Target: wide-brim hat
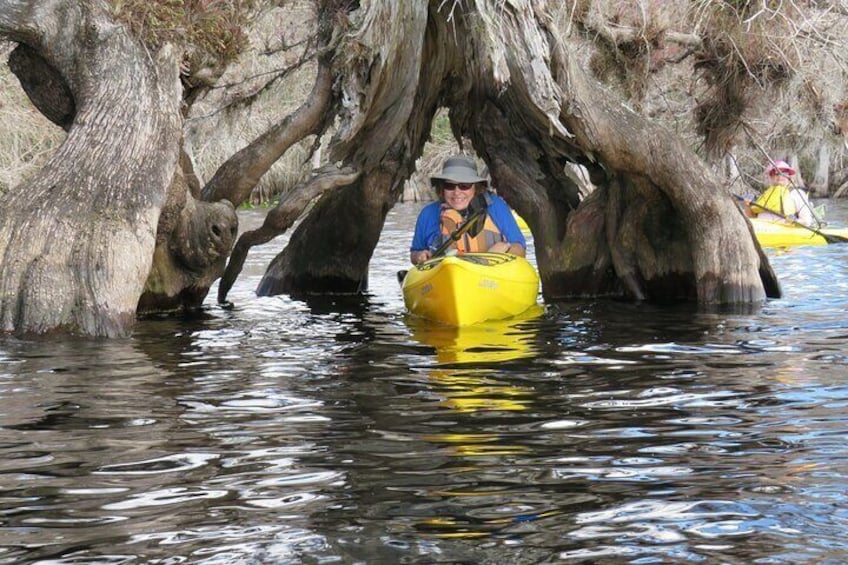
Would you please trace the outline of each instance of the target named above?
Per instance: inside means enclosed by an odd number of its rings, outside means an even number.
[[[431,176],[430,180],[432,184],[436,184],[440,182],[447,182],[459,184],[464,183],[470,183],[487,182],[487,178],[481,177],[478,173],[476,163],[470,158],[463,156],[456,156],[449,158],[444,162],[441,173]]]
[[[784,160],[778,160],[774,161],[767,166],[765,173],[768,176],[775,172],[784,173],[787,175],[792,176],[796,174],[796,170],[792,167]]]

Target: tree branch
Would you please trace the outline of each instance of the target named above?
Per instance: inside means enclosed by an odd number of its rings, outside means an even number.
[[[225,271],[219,283],[218,302],[224,305],[228,293],[242,269],[248,252],[251,247],[265,243],[286,231],[294,222],[313,199],[329,190],[350,185],[358,179],[361,173],[348,167],[340,169],[333,165],[328,165],[316,171],[311,179],[299,185],[286,194],[277,205],[266,217],[261,228],[243,233],[239,238],[234,248]]]
[[[295,111],[226,161],[218,170],[202,191],[202,199],[206,201],[228,200],[237,207],[246,200],[265,172],[294,144],[319,129],[323,122],[331,102],[333,75],[330,68],[320,63],[313,89],[304,103]]]

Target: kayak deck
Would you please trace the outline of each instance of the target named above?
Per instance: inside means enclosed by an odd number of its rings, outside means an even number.
[[[417,266],[409,271],[403,281],[403,294],[406,307],[412,314],[453,326],[465,326],[488,320],[504,319],[520,314],[536,303],[538,292],[539,278],[534,268],[523,258],[509,254],[491,253],[469,253],[433,259]]]

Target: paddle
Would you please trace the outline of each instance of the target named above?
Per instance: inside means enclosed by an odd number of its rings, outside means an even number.
[[[763,211],[776,215],[797,226],[804,228],[821,237],[829,244],[840,243],[848,243],[848,238],[836,235],[827,234],[815,228],[809,226],[796,220],[789,216],[782,214],[777,211],[752,201],[748,204],[753,207],[756,207]],[[744,202],[746,199],[739,195],[732,195],[739,200]]]
[[[475,236],[482,228],[483,222],[478,220],[486,216],[487,208],[485,198],[478,195],[472,205],[473,211],[464,222],[457,227],[448,237],[431,255],[430,259],[438,257],[444,254],[452,244],[459,240],[466,232],[470,232]],[[398,283],[402,284],[408,270],[402,270],[397,272]],[[479,198],[480,202],[476,202]]]

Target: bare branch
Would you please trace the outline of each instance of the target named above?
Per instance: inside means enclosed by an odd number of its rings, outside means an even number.
[[[312,91],[305,102],[295,111],[229,159],[222,165],[202,191],[203,200],[214,201],[226,198],[237,206],[246,200],[261,177],[292,145],[313,133],[321,126],[331,99],[333,77],[329,68],[321,64]]]
[[[227,295],[242,269],[248,253],[251,247],[265,243],[285,232],[295,221],[311,201],[327,191],[350,185],[358,179],[361,173],[348,167],[340,169],[333,165],[327,165],[317,171],[311,179],[294,188],[283,197],[275,208],[268,213],[261,228],[243,233],[238,240],[219,284],[218,303],[226,303]]]

